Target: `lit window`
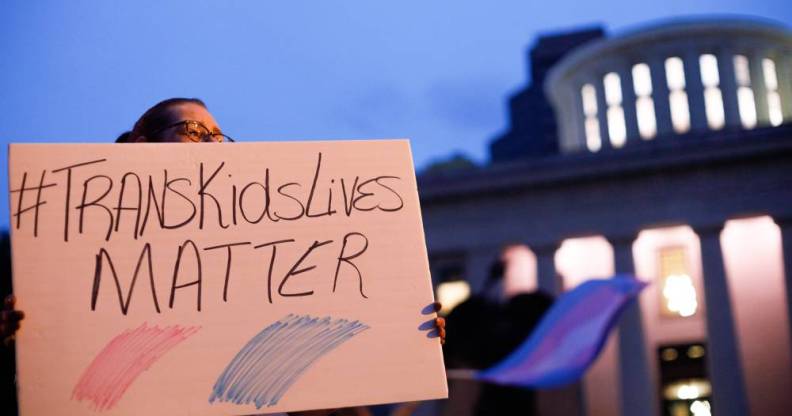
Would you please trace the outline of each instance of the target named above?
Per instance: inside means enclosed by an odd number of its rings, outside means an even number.
[[[668,88],[671,90],[682,90],[686,87],[684,69],[684,65],[682,59],[678,57],[668,57],[665,62],[665,66]]]
[[[649,66],[644,63],[640,63],[633,66],[632,71],[633,87],[636,97],[636,110],[639,133],[643,139],[651,139],[655,137],[656,133],[656,119],[653,100],[651,95],[652,91],[651,76]]]
[[[665,63],[666,79],[669,92],[669,100],[672,123],[675,132],[680,134],[689,131],[690,127],[690,116],[687,96],[685,90],[685,78],[683,62],[681,58],[677,57],[671,57],[666,59]]]
[[[639,63],[633,66],[632,71],[634,91],[637,96],[650,96],[652,92],[651,75],[649,67],[646,63]]]
[[[705,109],[708,125],[712,130],[719,130],[724,126],[725,120],[722,96],[719,86],[719,76],[717,58],[711,54],[705,54],[700,56],[699,62],[700,64],[701,78],[704,89]]]
[[[596,115],[598,110],[597,105],[596,95],[594,87],[590,84],[586,84],[582,87],[581,92],[583,103],[584,114],[588,116],[591,115]]]
[[[708,400],[695,400],[690,406],[690,410],[694,416],[712,416],[711,410],[711,406]]]
[[[684,248],[678,247],[661,249],[660,254],[660,267],[662,302],[662,313],[667,316],[689,317],[695,314],[698,307],[696,290],[692,280],[687,270],[687,263]]]
[[[696,344],[689,346],[686,353],[689,358],[692,359],[698,359],[703,357],[707,353],[706,352],[705,348],[701,345],[694,345]]]
[[[695,385],[683,385],[679,387],[677,395],[678,399],[694,399],[700,397],[700,392],[699,388]]]
[[[442,305],[441,314],[447,314],[455,307],[469,298],[471,291],[469,284],[463,280],[457,280],[440,283],[437,287],[437,299]]]
[[[605,75],[603,80],[607,109],[607,116],[608,132],[610,140],[613,146],[617,148],[624,146],[626,139],[626,135],[625,120],[622,105],[622,93],[620,77],[617,73],[612,72]]]
[[[678,352],[675,348],[666,348],[661,351],[661,359],[664,361],[673,361],[675,360],[679,357]]]
[[[585,130],[587,142],[587,146],[589,150],[593,152],[597,152],[601,147],[601,140],[599,130],[599,123],[597,119],[591,117],[587,117],[585,121]]]
[[[536,256],[526,245],[518,244],[514,244],[504,248],[500,255],[504,265],[503,276],[503,285],[502,292],[505,298],[509,299],[522,293],[528,293],[537,290],[538,286]]]
[[[778,86],[774,61],[768,58],[764,58],[762,62],[764,79],[765,85],[768,90],[777,90]]]
[[[673,128],[678,133],[684,133],[688,131],[690,127],[689,111],[687,97],[686,93],[683,91],[672,91],[669,96]]]
[[[597,115],[598,111],[595,87],[590,84],[585,84],[581,89],[581,95],[585,120],[584,122],[586,142],[587,148],[594,153],[601,149],[601,140]]]
[[[687,275],[670,275],[665,277],[662,292],[666,302],[666,307],[670,312],[677,313],[679,316],[686,317],[692,316],[696,311],[697,307],[696,294],[691,278]]]
[[[693,379],[686,379],[680,380],[667,384],[663,387],[663,398],[670,401],[677,400],[694,400],[711,395],[712,389],[710,382],[707,379],[695,378]]]
[[[620,78],[618,74],[614,72],[610,72],[604,77],[603,82],[605,89],[605,94],[606,102],[609,106],[616,105],[620,105],[622,100],[622,93],[621,89]]]
[[[702,83],[705,88],[710,87],[717,87],[719,84],[719,74],[717,64],[717,58],[711,54],[702,54],[699,59]]]
[[[768,111],[768,115],[771,126],[777,126],[783,123],[783,117],[780,96],[778,90],[777,76],[775,63],[772,59],[766,58],[762,60],[762,64],[765,86],[767,91]]]
[[[751,129],[756,126],[757,120],[755,101],[753,91],[751,87],[751,83],[748,59],[742,55],[736,55],[734,58],[734,63],[735,77],[737,85],[737,89],[738,107],[742,126],[747,129]]]
[[[734,55],[734,63],[735,75],[736,81],[739,86],[751,86],[748,58],[743,55]]]

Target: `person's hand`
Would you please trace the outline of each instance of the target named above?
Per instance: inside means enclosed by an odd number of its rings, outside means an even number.
[[[24,313],[21,311],[14,310],[15,298],[13,295],[8,295],[5,299],[3,308],[0,312],[0,338],[6,346],[14,340],[14,336],[19,327],[19,321],[24,318]]]
[[[444,345],[446,340],[446,331],[445,327],[446,323],[443,317],[438,316],[435,320],[435,326],[437,330],[439,337],[440,337],[441,345]],[[439,302],[434,302],[433,307],[435,312],[439,312],[442,308],[442,304]]]
[[[445,327],[446,323],[444,318],[436,315],[442,308],[441,302],[434,302],[423,309],[421,314],[428,315],[434,315],[435,317],[428,321],[423,322],[419,327],[420,330],[425,331],[430,331],[425,335],[430,338],[440,338],[441,345],[445,344],[446,334]]]
[[[371,412],[365,407],[352,407],[354,408],[332,409],[327,409],[307,411],[297,412],[289,412],[288,416],[371,416]],[[421,329],[427,329],[431,330],[429,336],[440,338],[441,345],[445,344],[446,337],[445,318],[437,316],[436,318],[421,325]],[[441,310],[442,306],[440,302],[435,302],[422,310],[424,314],[435,314]]]

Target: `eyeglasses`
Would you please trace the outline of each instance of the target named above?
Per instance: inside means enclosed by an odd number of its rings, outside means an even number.
[[[225,142],[223,141],[235,142],[232,138],[224,134],[217,132],[213,132],[200,122],[192,120],[184,120],[166,126],[154,132],[153,135],[156,135],[170,128],[178,126],[182,126],[182,130],[180,133],[187,137],[191,142],[201,142],[205,141],[212,142]]]

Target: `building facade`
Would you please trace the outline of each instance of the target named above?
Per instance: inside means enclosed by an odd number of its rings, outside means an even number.
[[[779,415],[792,405],[792,345],[790,341],[792,285],[792,31],[786,26],[749,20],[678,20],[614,36],[595,29],[541,38],[531,52],[533,83],[511,99],[511,127],[491,144],[491,164],[442,176],[422,175],[419,180],[425,230],[436,286],[464,280],[474,293],[482,286],[490,262],[507,247],[514,265],[506,270],[506,285],[517,291],[538,289],[557,294],[591,278],[630,273],[651,283],[634,306],[627,310],[598,361],[579,386],[579,408],[587,415]]]

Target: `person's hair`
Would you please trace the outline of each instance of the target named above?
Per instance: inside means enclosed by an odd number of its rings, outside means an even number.
[[[131,131],[126,131],[118,136],[115,141],[115,143],[129,143],[131,139],[132,133]]]
[[[171,98],[159,102],[147,110],[138,120],[135,124],[130,134],[125,138],[123,133],[116,141],[119,142],[125,142],[135,139],[141,135],[151,142],[156,142],[160,140],[155,133],[162,129],[172,122],[170,110],[173,106],[190,103],[199,105],[204,108],[208,108],[202,100],[195,98]]]

